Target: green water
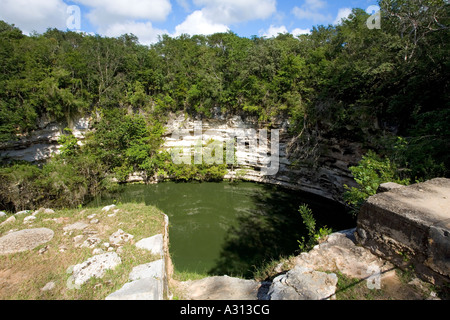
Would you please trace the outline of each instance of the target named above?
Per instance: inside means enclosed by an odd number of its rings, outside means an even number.
[[[342,207],[324,199],[308,194],[290,191],[273,186],[248,182],[240,182],[234,185],[228,182],[210,183],[186,183],[167,182],[154,185],[126,185],[121,193],[111,199],[96,199],[92,204],[99,205],[111,204],[113,199],[122,203],[139,202],[155,206],[169,216],[170,253],[176,270],[221,275],[225,274],[246,277],[251,277],[255,268],[280,257],[298,253],[298,239],[307,234],[298,210],[299,205],[306,202],[313,211],[318,227],[326,225],[336,231],[354,227],[355,223]]]

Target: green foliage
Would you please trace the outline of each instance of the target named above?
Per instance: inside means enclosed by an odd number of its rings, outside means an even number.
[[[121,109],[113,109],[111,110],[105,110],[99,121],[94,124],[94,133],[87,139],[86,148],[86,152],[93,154],[106,166],[108,170],[114,173],[117,179],[121,182],[126,181],[129,174],[136,171],[145,171],[148,176],[152,176],[157,168],[152,160],[157,154],[162,142],[163,127],[159,122],[153,119],[147,119],[143,116],[138,114],[127,114],[125,110]]]
[[[34,181],[41,176],[41,170],[34,166],[27,164],[18,163],[10,166],[0,168],[0,205],[5,209],[9,211],[18,211],[30,209],[29,205],[34,202],[39,193],[39,189],[34,185]]]
[[[62,157],[68,157],[75,156],[79,148],[77,138],[74,136],[69,128],[65,128],[64,131],[68,133],[59,137],[58,142],[61,146],[59,150]]]
[[[362,203],[369,197],[375,194],[380,184],[387,182],[394,182],[405,185],[409,184],[409,179],[399,179],[396,165],[388,158],[382,158],[370,149],[358,164],[359,165],[349,168],[358,186],[359,187],[351,187],[344,185],[347,190],[344,194],[344,200],[351,206],[353,215],[357,214]]]
[[[306,252],[312,249],[319,241],[327,236],[332,233],[331,229],[325,226],[320,228],[316,232],[316,221],[314,217],[311,209],[305,203],[299,207],[299,212],[302,218],[304,224],[308,232],[308,239],[307,241],[303,235],[302,240],[298,240],[299,248],[302,252]]]

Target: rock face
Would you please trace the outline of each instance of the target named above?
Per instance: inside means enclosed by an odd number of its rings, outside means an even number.
[[[334,295],[338,279],[335,273],[329,274],[300,266],[297,266],[285,274],[279,276],[274,279],[268,293],[270,300],[322,300],[329,299]]]
[[[343,202],[341,196],[344,191],[343,184],[351,186],[355,184],[348,167],[355,164],[361,159],[362,149],[359,144],[333,138],[327,140],[319,137],[314,137],[306,133],[298,137],[294,137],[288,133],[289,122],[280,120],[278,123],[274,123],[272,127],[279,130],[279,162],[278,172],[274,175],[265,175],[264,169],[271,164],[259,160],[263,155],[271,156],[271,142],[264,146],[259,138],[256,146],[247,141],[248,146],[242,150],[237,147],[236,162],[248,165],[242,165],[229,172],[225,177],[229,179],[239,177],[252,181],[281,185],[287,188],[313,193],[326,198]],[[241,132],[248,135],[253,131],[259,134],[259,128],[255,119],[243,119],[239,116],[200,120],[188,119],[182,117],[174,117],[167,123],[164,147],[168,150],[179,148],[194,147],[200,135],[203,141],[226,141],[232,133]]]
[[[413,264],[416,273],[426,280],[437,284],[450,281],[450,179],[438,178],[426,182],[404,187],[394,188],[389,191],[372,196],[361,208],[358,218],[357,227],[357,240],[364,246],[368,248],[373,252],[401,267]]]
[[[274,120],[271,127],[279,130],[279,155],[278,172],[274,175],[265,175],[264,170],[270,165],[262,157],[271,156],[271,130],[268,131],[267,145],[261,144],[258,136],[258,144],[254,145],[247,140],[246,150],[237,150],[236,157],[250,164],[237,167],[227,173],[226,178],[234,178],[238,177],[253,181],[281,185],[288,188],[313,193],[326,198],[343,202],[342,197],[344,183],[352,187],[355,183],[347,167],[357,164],[361,157],[362,151],[360,144],[336,138],[322,138],[316,133],[303,133],[299,136],[292,136],[288,131],[290,123],[286,120]],[[50,157],[52,153],[58,153],[59,147],[57,142],[65,127],[70,127],[73,133],[81,142],[90,125],[88,116],[72,119],[70,124],[62,123],[51,123],[44,120],[40,121],[39,128],[27,137],[22,137],[17,141],[0,144],[0,158],[15,160],[25,160],[31,162],[40,162]],[[234,116],[225,116],[218,114],[209,119],[202,119],[200,130],[203,141],[223,141],[228,138],[230,133],[238,131],[248,134],[260,132],[257,119]],[[168,149],[189,146],[196,143],[197,138],[193,135],[199,120],[172,115],[165,126],[166,130],[164,148]],[[128,177],[130,182],[144,181],[144,174],[134,173]],[[177,132],[182,132],[186,133],[182,139],[172,135]]]
[[[89,128],[89,118],[85,117],[78,117],[69,121],[70,123],[51,122],[46,119],[40,119],[38,122],[38,128],[28,136],[19,137],[18,141],[11,141],[4,143],[0,143],[0,158],[3,158],[7,160],[22,160],[34,163],[43,161],[49,158],[54,153],[58,153],[59,149],[58,140],[63,132],[64,128],[69,127],[74,135],[79,139],[83,139],[85,134]]]
[[[34,249],[36,247],[49,241],[53,238],[54,234],[53,230],[46,228],[35,228],[33,229],[26,229],[10,233],[0,238],[0,255],[15,253]]]

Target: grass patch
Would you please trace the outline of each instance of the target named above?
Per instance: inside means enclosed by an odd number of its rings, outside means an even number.
[[[44,227],[55,231],[52,240],[29,251],[19,253],[0,256],[0,299],[31,300],[45,299],[70,300],[94,300],[103,299],[111,293],[121,288],[128,280],[128,276],[134,266],[159,259],[147,251],[136,247],[134,243],[144,238],[163,232],[164,228],[164,220],[159,210],[154,207],[130,203],[116,206],[117,212],[111,217],[112,211],[104,212],[99,208],[94,208],[67,210],[59,210],[51,214],[41,212],[36,215],[36,219],[30,224],[24,224],[23,220],[27,215],[17,216],[15,222],[0,226],[0,237],[12,230],[15,231],[23,229]],[[134,236],[131,242],[125,243],[120,250],[115,249],[123,262],[113,270],[108,270],[103,278],[92,278],[78,289],[74,288],[71,277],[70,267],[83,262],[94,255],[93,250],[98,247],[108,252],[104,243],[109,243],[109,237],[119,229]],[[91,235],[102,241],[93,248],[75,247],[73,237],[83,234],[83,241]],[[84,230],[64,231],[63,227],[79,221],[85,222],[90,224]],[[51,280],[55,285],[52,290],[46,291],[40,290]],[[94,219],[98,219],[98,223],[90,225],[91,215],[95,215]]]

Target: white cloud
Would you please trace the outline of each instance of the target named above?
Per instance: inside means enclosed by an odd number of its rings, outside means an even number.
[[[327,5],[326,1],[322,0],[306,0],[304,4],[299,7],[294,7],[292,12],[298,19],[311,20],[316,23],[320,22],[324,22],[328,21],[332,19],[331,15],[323,13],[323,9],[325,9]]]
[[[296,28],[290,32],[292,33],[291,34],[295,36],[296,37],[300,35],[306,34],[310,34],[311,32],[311,30],[309,29],[304,29]]]
[[[172,36],[176,37],[182,34],[186,34],[193,35],[200,34],[207,35],[215,33],[224,32],[228,32],[228,27],[223,24],[215,23],[211,21],[205,17],[202,10],[195,11],[186,18],[184,22],[176,26],[174,35]]]
[[[305,4],[303,4],[312,10],[317,10],[325,8],[327,4],[326,1],[322,0],[305,0]]]
[[[151,22],[136,22],[130,21],[125,23],[118,23],[110,25],[108,27],[105,31],[105,35],[109,37],[117,37],[127,33],[131,33],[138,37],[140,43],[145,45],[149,45],[158,42],[158,35],[168,34],[168,31],[159,29],[153,27]]]
[[[260,36],[269,38],[278,36],[279,33],[283,34],[288,32],[287,28],[283,25],[279,27],[276,27],[272,25],[271,24],[269,28],[267,31],[261,30],[259,32]]]
[[[166,20],[172,9],[170,0],[72,0],[85,6],[90,10],[85,15],[92,25],[96,27],[97,33],[111,37],[116,37],[126,33],[131,33],[137,36],[141,44],[150,44],[158,41],[158,36],[168,32],[165,30],[154,28],[152,22]]]
[[[273,25],[270,25],[269,29],[265,30],[260,30],[259,33],[260,36],[269,38],[278,36],[279,33],[283,34],[288,33],[287,29],[284,25],[277,27]],[[295,28],[289,33],[296,37],[303,34],[310,34],[310,29],[305,29]]]
[[[342,20],[343,19],[347,19],[350,14],[352,13],[352,9],[350,8],[343,8],[339,9],[337,16],[333,24],[340,24]]]
[[[177,3],[182,7],[183,7],[184,10],[188,12],[190,11],[190,6],[187,0],[176,0]]]
[[[197,34],[207,35],[219,32],[227,32],[231,24],[249,21],[259,19],[264,19],[269,17],[276,12],[276,0],[194,0],[193,3],[202,9],[197,10],[192,13],[180,24],[176,26],[174,36],[178,36],[184,33],[192,35]],[[177,0],[180,4],[187,3],[183,0]]]
[[[66,30],[66,21],[69,15],[66,12],[68,5],[61,0],[48,0],[44,1],[22,0],[2,0],[1,3],[0,16],[0,20],[4,20],[8,23],[13,24],[27,34],[33,31],[36,31],[40,33],[45,32],[47,28],[56,28]]]
[[[226,24],[226,25],[260,19],[266,19],[276,12],[276,0],[194,0],[194,4],[198,6],[203,6],[202,10],[205,17],[206,18],[217,23]]]
[[[90,22],[100,28],[100,30],[105,30],[111,25],[117,23],[123,23],[131,20],[164,21],[172,10],[170,0],[74,0],[74,2],[79,3],[91,8],[87,16]]]

